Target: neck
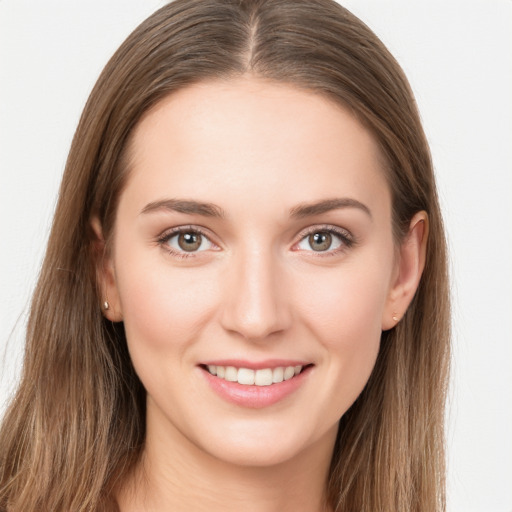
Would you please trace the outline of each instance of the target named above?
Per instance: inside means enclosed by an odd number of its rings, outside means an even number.
[[[238,512],[242,510],[246,512],[326,512],[330,510],[326,502],[326,487],[331,457],[336,435],[335,429],[324,438],[303,450],[291,459],[268,466],[257,466],[233,464],[212,456],[199,448],[178,432],[168,428],[164,432],[148,424],[145,448],[140,462],[118,494],[120,512],[157,512],[171,510],[179,511]]]

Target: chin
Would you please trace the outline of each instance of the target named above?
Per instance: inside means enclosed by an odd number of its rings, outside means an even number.
[[[268,467],[277,466],[298,460],[312,450],[319,451],[319,445],[325,446],[325,453],[332,453],[337,431],[337,423],[323,432],[319,429],[302,429],[294,431],[293,426],[302,427],[297,420],[291,420],[282,427],[257,425],[251,428],[246,425],[242,428],[232,428],[227,432],[223,432],[212,436],[213,432],[201,443],[202,450],[209,453],[214,458],[225,463],[243,467]]]

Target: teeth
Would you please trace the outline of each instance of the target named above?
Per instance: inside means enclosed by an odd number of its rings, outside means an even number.
[[[238,371],[235,367],[229,366],[225,368],[225,380],[232,382],[236,382],[238,379]]]
[[[255,382],[255,371],[251,369],[241,368],[238,371],[238,383],[246,385],[253,385]]]
[[[295,368],[293,367],[286,367],[284,371],[284,380],[288,380],[292,378],[295,374]]]
[[[268,386],[272,384],[272,380],[273,374],[272,369],[260,369],[256,371],[255,380],[255,385],[262,386]]]
[[[284,368],[282,367],[278,367],[273,370],[273,383],[279,383],[283,381],[284,379]]]
[[[255,370],[246,368],[238,368],[231,366],[226,367],[214,365],[208,365],[207,368],[210,374],[214,375],[227,381],[234,382],[244,385],[269,386],[275,383],[279,383],[292,378],[300,373],[303,367],[301,365],[284,367],[268,368]]]

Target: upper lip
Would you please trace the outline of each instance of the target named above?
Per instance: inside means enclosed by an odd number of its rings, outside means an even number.
[[[202,362],[201,365],[206,366],[225,366],[223,367],[231,366],[237,368],[244,368],[256,370],[261,369],[294,366],[306,366],[312,364],[311,361],[292,359],[270,359],[259,361],[251,361],[239,359],[217,359],[215,360],[210,360]]]

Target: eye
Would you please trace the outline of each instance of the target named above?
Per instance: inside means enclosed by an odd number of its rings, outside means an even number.
[[[321,253],[329,253],[333,254],[354,244],[351,236],[347,231],[336,228],[330,227],[328,228],[315,228],[306,233],[296,246],[297,250],[310,251]]]
[[[181,256],[186,256],[186,253],[194,253],[201,252],[212,249],[216,247],[207,236],[196,228],[187,228],[176,229],[163,235],[159,240],[162,245],[173,254],[177,254]]]

